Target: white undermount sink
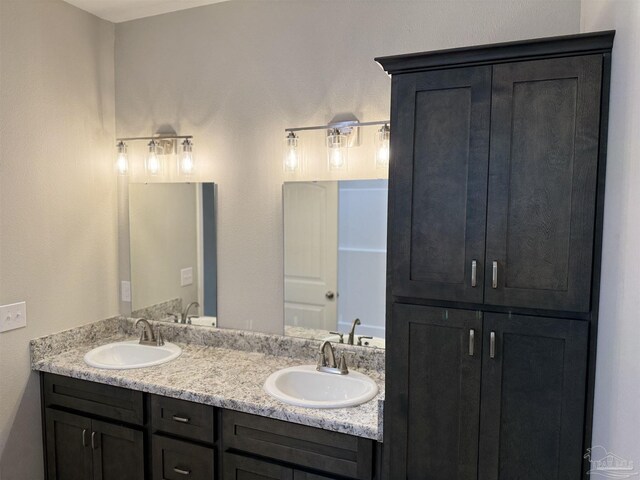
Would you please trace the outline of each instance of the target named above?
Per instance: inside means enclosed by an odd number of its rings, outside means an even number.
[[[293,405],[310,408],[339,408],[355,406],[366,402],[377,396],[378,388],[375,382],[368,376],[351,370],[347,375],[341,375],[317,371],[315,365],[303,365],[279,370],[270,375],[264,384],[264,388],[267,393],[283,402]]]
[[[90,366],[105,369],[129,369],[146,367],[158,365],[168,362],[178,357],[182,352],[181,348],[174,344],[167,342],[161,346],[139,344],[139,340],[133,340],[107,344],[93,349],[84,355],[84,361]]]

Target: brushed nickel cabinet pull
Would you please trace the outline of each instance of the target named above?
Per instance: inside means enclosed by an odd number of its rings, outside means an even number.
[[[490,331],[490,358],[494,359],[495,358],[496,350],[496,335],[494,331]]]
[[[181,475],[190,475],[190,470],[186,470],[176,467],[173,468],[173,469],[175,473],[177,473]]]
[[[470,328],[469,333],[469,356],[474,356],[475,350],[475,330]]]
[[[495,289],[497,288],[498,278],[498,263],[497,261],[493,261],[492,266],[492,288]]]
[[[188,423],[190,422],[190,418],[173,415],[172,417],[174,421],[182,423]]]
[[[471,287],[476,287],[477,285],[477,261],[473,259],[472,263],[471,274]]]
[[[86,441],[86,429],[83,429],[82,432],[82,446],[85,447],[87,446]]]
[[[91,446],[94,451],[97,447],[96,446],[95,439],[96,433],[94,430],[91,435]]]

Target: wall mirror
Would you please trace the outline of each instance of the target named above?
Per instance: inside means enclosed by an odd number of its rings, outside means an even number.
[[[285,335],[348,343],[350,338],[354,344],[383,348],[385,335],[386,238],[388,180],[349,180],[345,181],[286,182],[283,187],[284,234],[284,327]],[[348,335],[355,328],[354,335]]]
[[[160,320],[183,322],[201,325],[216,326],[217,309],[216,222],[216,188],[214,183],[130,183],[129,188],[129,222],[132,316]]]

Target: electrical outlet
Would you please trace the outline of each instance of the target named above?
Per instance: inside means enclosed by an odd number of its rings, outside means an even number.
[[[181,285],[182,287],[192,285],[193,283],[193,269],[192,267],[188,267],[181,270]]]
[[[26,301],[12,304],[0,306],[0,332],[4,332],[20,328],[26,327]]]
[[[121,301],[124,302],[131,302],[131,283],[128,281],[121,281]]]

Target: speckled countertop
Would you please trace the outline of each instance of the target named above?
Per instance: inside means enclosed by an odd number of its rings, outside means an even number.
[[[367,374],[377,382],[381,393],[372,400],[357,407],[337,409],[309,409],[285,404],[268,395],[263,389],[264,382],[270,374],[281,368],[312,363],[319,344],[315,341],[229,330],[213,329],[188,325],[162,324],[165,339],[178,344],[183,350],[181,356],[171,362],[148,368],[122,370],[108,370],[89,367],[83,360],[84,354],[90,349],[107,343],[136,338],[131,319],[117,317],[31,341],[32,369],[196,402],[382,441],[382,413],[384,393],[384,352],[363,347],[338,346],[337,351],[345,351],[351,360],[350,367]]]

